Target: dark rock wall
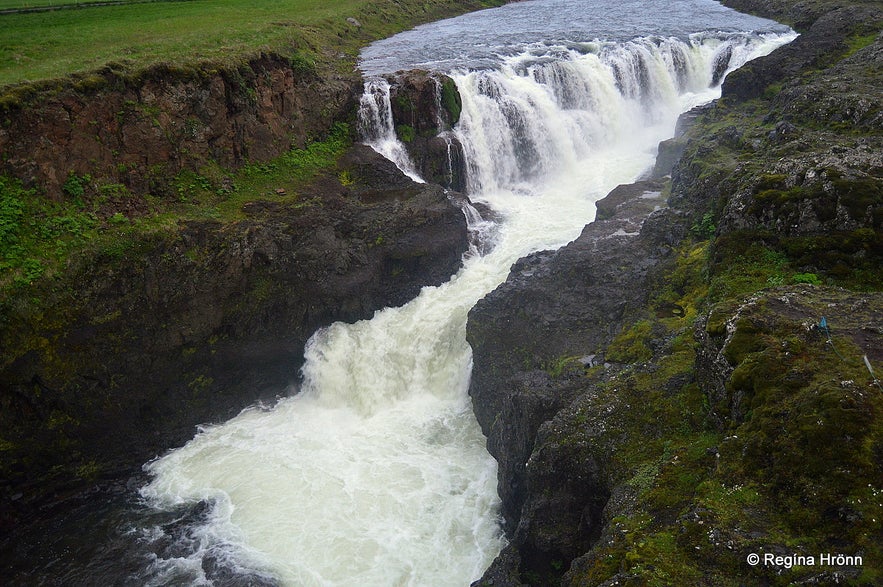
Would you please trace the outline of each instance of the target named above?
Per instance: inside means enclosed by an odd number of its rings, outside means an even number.
[[[5,360],[0,372],[4,453],[4,502],[14,496],[18,504],[37,503],[61,484],[105,477],[130,470],[157,454],[190,438],[196,424],[225,419],[254,401],[291,393],[287,386],[296,382],[306,340],[316,329],[337,320],[354,321],[370,317],[375,310],[408,302],[427,284],[441,284],[455,272],[468,245],[464,215],[439,186],[415,184],[370,148],[356,145],[339,163],[352,180],[344,187],[333,173],[317,182],[299,205],[261,202],[245,205],[245,220],[223,224],[213,221],[190,222],[174,236],[145,237],[127,264],[116,258],[84,257],[73,271],[75,287],[52,293],[55,311],[4,317]]]
[[[853,497],[874,490],[883,473],[878,456],[883,445],[883,397],[862,356],[877,367],[883,343],[879,293],[883,258],[880,141],[880,3],[848,2],[732,2],[726,4],[792,23],[803,34],[797,41],[727,77],[720,103],[696,113],[696,126],[665,149],[672,154],[656,175],[666,174],[674,158],[668,209],[649,215],[626,205],[647,187],[619,188],[599,204],[598,218],[576,241],[556,252],[538,253],[516,262],[507,281],[472,309],[467,329],[475,364],[470,392],[491,452],[499,462],[499,489],[510,544],[476,585],[693,585],[876,584],[883,562],[879,506],[864,507]],[[863,554],[865,566],[793,569],[747,565],[749,552],[820,552],[830,548]],[[604,224],[629,219],[635,237],[605,236]],[[825,314],[837,327],[834,337],[817,326]]]

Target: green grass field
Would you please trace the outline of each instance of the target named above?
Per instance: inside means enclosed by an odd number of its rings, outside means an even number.
[[[158,62],[191,63],[206,61],[225,62],[264,50],[286,53],[326,45],[331,40],[351,54],[367,41],[394,33],[427,16],[464,11],[501,2],[486,1],[427,0],[394,3],[387,0],[183,0],[0,15],[0,86],[56,78],[72,73],[98,69],[109,62],[123,63],[132,69]],[[0,0],[0,8],[45,2],[51,0]],[[357,30],[346,22],[347,17],[357,18],[364,25]]]
[[[59,8],[72,8],[85,6],[95,3],[130,3],[152,1],[179,1],[177,0],[0,0],[0,11],[40,9]]]
[[[343,19],[365,2],[357,0],[205,0],[193,0],[186,2],[162,2],[7,15],[0,16],[0,85],[58,77],[74,72],[96,69],[111,61],[130,63],[134,66],[164,61],[175,63],[223,59],[242,53],[252,53],[265,48],[285,46],[297,41],[295,27],[284,26],[293,22],[306,27],[320,25],[323,20]]]

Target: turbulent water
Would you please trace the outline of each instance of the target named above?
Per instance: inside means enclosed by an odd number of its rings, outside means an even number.
[[[618,184],[632,181],[653,164],[657,142],[672,135],[678,114],[717,95],[721,74],[794,38],[788,30],[767,21],[745,17],[709,1],[619,2],[532,0],[427,26],[374,45],[364,52],[363,67],[368,77],[414,66],[449,72],[464,99],[462,117],[453,131],[464,147],[469,196],[492,207],[501,219],[493,227],[471,216],[472,228],[483,233],[486,246],[467,255],[462,270],[441,287],[427,288],[405,307],[380,311],[369,321],[335,325],[317,332],[308,344],[301,389],[272,408],[250,408],[226,424],[202,430],[189,444],[146,466],[153,479],[140,493],[154,512],[183,512],[175,523],[143,524],[131,532],[152,553],[138,577],[147,584],[231,584],[237,580],[301,586],[463,586],[478,578],[505,544],[499,526],[495,462],[487,453],[467,395],[472,353],[465,339],[466,314],[475,303],[505,279],[511,263],[531,251],[562,246],[594,218],[594,202]],[[366,140],[412,175],[416,174],[392,128],[388,82],[371,77],[361,106]]]

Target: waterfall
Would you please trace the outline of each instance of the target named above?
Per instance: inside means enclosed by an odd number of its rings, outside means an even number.
[[[498,68],[452,73],[463,99],[463,111],[456,133],[465,150],[468,192],[478,194],[505,188],[531,190],[564,173],[580,173],[580,168],[600,144],[608,147],[630,143],[640,136],[644,145],[672,136],[677,116],[686,109],[716,97],[726,72],[741,66],[747,59],[784,41],[780,35],[772,38],[745,34],[714,35],[697,33],[687,39],[648,37],[621,43],[598,42],[561,45],[536,45],[504,59]]]
[[[365,81],[365,88],[360,101],[358,114],[359,126],[359,133],[363,141],[379,153],[394,163],[407,176],[420,183],[424,182],[417,171],[404,145],[397,137],[392,111],[390,91],[390,85],[384,78],[373,78]]]
[[[497,68],[452,70],[464,105],[455,133],[465,153],[469,198],[495,211],[495,224],[481,218],[473,207],[464,207],[471,226],[490,246],[473,248],[459,273],[440,287],[427,287],[406,306],[381,310],[370,320],[322,328],[307,344],[301,391],[270,409],[251,408],[223,425],[204,428],[189,444],[146,466],[154,479],[141,492],[151,507],[166,511],[200,502],[210,504],[210,514],[188,529],[176,556],[153,560],[150,584],[183,583],[210,584],[205,569],[212,566],[299,586],[465,586],[480,576],[506,542],[500,533],[495,461],[488,455],[467,394],[472,364],[465,333],[468,309],[505,279],[513,262],[532,251],[559,247],[576,237],[595,214],[594,202],[622,183],[633,181],[653,163],[657,142],[672,135],[678,114],[717,95],[715,68],[732,68],[793,38],[783,35],[768,39],[750,35],[695,35],[686,40],[651,37],[620,43],[593,42],[523,46],[500,58]],[[388,81],[368,79],[360,106],[361,130],[367,142],[412,174],[413,168],[394,132]],[[147,531],[145,540],[168,543],[176,540],[165,526]]]

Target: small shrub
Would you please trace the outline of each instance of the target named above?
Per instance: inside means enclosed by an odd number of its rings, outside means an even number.
[[[63,192],[74,198],[81,198],[85,193],[85,189],[91,181],[91,176],[87,174],[82,176],[71,173],[65,182],[62,187]]]
[[[342,186],[352,186],[355,182],[349,170],[344,170],[339,173],[338,178]]]
[[[0,177],[0,251],[4,252],[4,257],[7,245],[15,241],[25,209],[24,204],[19,196],[20,186],[15,185],[10,181]]]
[[[792,279],[793,283],[798,284],[804,284],[821,285],[822,282],[818,275],[814,273],[798,273],[794,275],[793,274]]]
[[[717,228],[715,223],[713,213],[708,212],[703,215],[701,219],[696,221],[691,227],[691,233],[697,240],[707,240],[714,236]]]
[[[396,131],[398,136],[401,141],[405,143],[409,143],[413,141],[416,137],[416,132],[414,128],[408,125],[403,125],[396,126]]]
[[[111,224],[115,224],[119,225],[124,224],[128,224],[128,218],[120,212],[117,212],[111,216],[107,221]]]

